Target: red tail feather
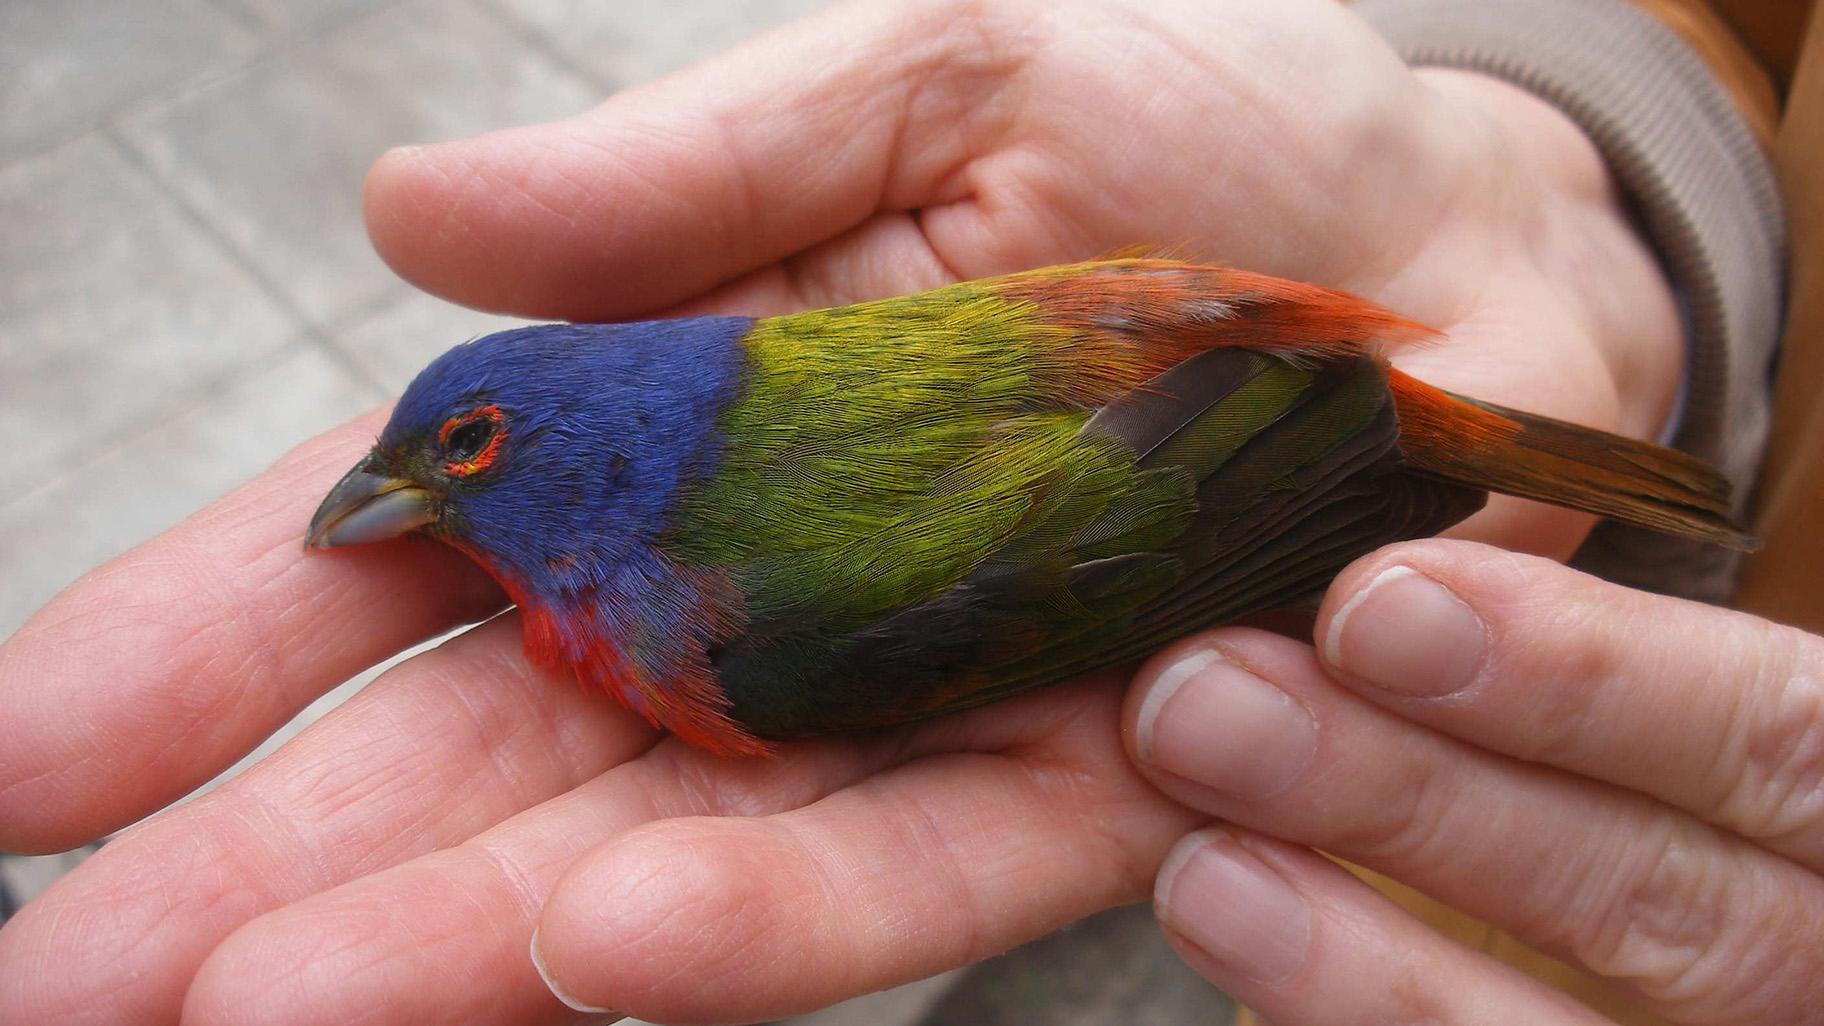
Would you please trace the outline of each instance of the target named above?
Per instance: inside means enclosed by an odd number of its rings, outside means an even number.
[[[1400,447],[1411,465],[1427,474],[1489,490],[1547,502],[1662,531],[1746,550],[1756,543],[1732,523],[1730,483],[1710,465],[1688,454],[1603,432],[1462,397],[1427,385],[1396,370],[1388,371],[1400,424]]]

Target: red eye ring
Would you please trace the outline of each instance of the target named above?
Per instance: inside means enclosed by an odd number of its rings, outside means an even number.
[[[447,446],[453,433],[467,426],[479,422],[487,422],[492,428],[480,450],[464,459],[447,461],[444,466],[445,473],[455,477],[468,477],[488,469],[496,459],[506,434],[504,427],[505,415],[497,405],[490,404],[450,418],[440,428],[437,435],[439,446]]]

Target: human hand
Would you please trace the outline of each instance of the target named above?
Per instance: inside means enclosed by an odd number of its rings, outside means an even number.
[[[1655,429],[1670,401],[1679,355],[1672,303],[1586,141],[1549,109],[1505,87],[1461,74],[1413,75],[1340,5],[958,3],[839,9],[565,122],[388,155],[369,178],[369,223],[379,249],[404,275],[454,299],[528,315],[599,318],[719,308],[761,313],[901,292],[1158,240],[1260,270],[1360,291],[1450,332],[1449,341],[1396,358],[1426,379],[1492,400],[1641,434]],[[785,1015],[980,958],[1108,905],[1138,898],[1190,815],[1146,786],[1121,754],[1113,680],[1086,681],[909,730],[793,747],[775,764],[727,763],[660,741],[631,715],[527,668],[509,617],[402,665],[236,782],[125,833],[0,931],[0,1022],[277,1022],[564,1021],[525,955],[536,924],[550,974],[580,1000],[674,1021]],[[463,559],[427,543],[305,557],[296,544],[312,506],[378,427],[372,416],[308,444],[250,486],[71,587],[0,649],[0,847],[57,850],[119,828],[207,780],[327,688],[408,645],[497,610],[501,596]],[[1492,506],[1471,531],[1539,551],[1568,552],[1585,520],[1511,502]]]
[[[1316,625],[1317,650],[1275,635],[1227,628],[1176,644],[1141,671],[1126,707],[1138,763],[1165,792],[1232,825],[1188,835],[1161,869],[1155,899],[1169,938],[1194,968],[1278,1025],[1399,1022],[1599,1023],[1601,1017],[1516,971],[1440,937],[1306,845],[1391,876],[1608,979],[1672,1020],[1690,1023],[1815,1023],[1824,977],[1824,639],[1731,611],[1629,590],[1541,560],[1456,541],[1399,544],[1357,562],[1331,587]]]

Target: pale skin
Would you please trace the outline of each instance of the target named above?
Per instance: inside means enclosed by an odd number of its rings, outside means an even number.
[[[0,931],[0,1023],[558,1023],[612,1018],[561,1004],[528,955],[575,1004],[674,1022],[748,1021],[788,1015],[971,962],[1156,889],[1167,931],[1196,968],[1279,1022],[1593,1022],[1591,1015],[1478,956],[1444,945],[1309,850],[1319,846],[1437,894],[1604,973],[1689,1022],[1796,1021],[1818,1005],[1824,856],[1818,729],[1824,642],[1747,618],[1604,586],[1535,557],[1436,541],[1369,556],[1331,589],[1312,646],[1239,628],[1187,640],[1127,679],[1112,673],[910,729],[792,746],[775,762],[725,761],[678,745],[605,699],[527,667],[510,614],[401,665],[230,785],[124,832]],[[1588,142],[1551,108],[1496,82],[1451,72],[1412,73],[1342,6],[1236,2],[1165,11],[1156,3],[859,5],[828,12],[567,121],[387,154],[367,181],[369,227],[380,252],[406,277],[450,299],[531,316],[594,319],[709,310],[767,313],[887,295],[1150,243],[1365,294],[1448,334],[1394,359],[1420,378],[1483,398],[1647,437],[1665,422],[1683,357],[1672,297]],[[305,555],[299,541],[312,507],[377,431],[377,413],[307,443],[239,492],[74,584],[0,648],[0,849],[57,851],[129,825],[205,781],[338,681],[416,642],[500,609],[498,590],[460,556],[424,541]],[[1395,563],[1450,586],[1479,620],[1484,648],[1472,666],[1448,615],[1375,621],[1368,583],[1414,585]],[[1552,557],[1574,549],[1587,518],[1500,501],[1456,533]],[[1366,679],[1439,680],[1430,659],[1470,680],[1447,698],[1403,698]],[[1235,894],[1277,879],[1300,895],[1242,917]],[[1261,748],[1290,702],[1307,715],[1305,740]],[[1238,700],[1228,663],[1250,666],[1269,689]],[[1173,745],[1159,724],[1203,730],[1222,745]],[[1391,656],[1361,638],[1400,638]]]

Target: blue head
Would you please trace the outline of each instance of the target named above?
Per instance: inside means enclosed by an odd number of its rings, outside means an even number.
[[[680,488],[711,473],[720,448],[716,417],[738,395],[744,366],[740,341],[753,322],[732,316],[609,325],[544,325],[501,332],[453,348],[426,367],[406,390],[372,451],[327,498],[311,524],[310,544],[323,547],[373,540],[417,528],[473,551],[537,592],[568,591],[599,583],[662,529]]]

